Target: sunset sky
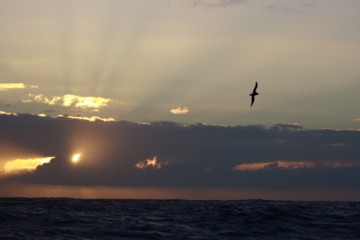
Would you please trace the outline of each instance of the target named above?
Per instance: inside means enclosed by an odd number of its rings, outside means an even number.
[[[235,199],[243,198],[347,200],[360,200],[360,56],[360,0],[102,0],[0,0],[0,196],[42,196],[168,198]],[[250,94],[256,81],[260,84],[254,106],[250,107]]]

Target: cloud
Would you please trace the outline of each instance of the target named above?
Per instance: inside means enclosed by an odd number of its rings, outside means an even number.
[[[302,161],[273,161],[275,162],[271,162],[249,163],[243,163],[236,165],[233,169],[236,171],[254,171],[272,169],[276,168],[291,169],[312,168],[317,168],[321,167],[326,168],[333,168],[348,167],[354,165],[351,163],[341,162],[335,161],[331,162],[327,161],[316,162]]]
[[[214,8],[221,8],[228,7],[234,5],[236,5],[241,3],[245,3],[248,1],[246,0],[190,0],[188,3],[195,7]]]
[[[0,83],[0,91],[6,91],[16,89],[26,89],[28,88],[33,89],[37,89],[38,87],[39,86],[32,85],[28,86],[23,83]]]
[[[16,115],[18,114],[4,111],[0,111],[0,115],[8,115],[8,116],[12,115]]]
[[[58,118],[62,118],[73,119],[87,121],[93,122],[97,121],[108,122],[114,122],[116,121],[115,118],[105,118],[97,116],[86,117],[84,116],[79,115],[75,116],[67,115],[59,115],[55,117],[50,116],[42,113],[43,114],[38,114],[39,117],[43,117]]]
[[[287,124],[278,123],[274,124],[271,128],[272,129],[282,131],[291,131],[302,130],[303,128],[303,127],[295,123],[293,124]]]
[[[308,130],[298,127],[265,127],[260,125],[227,127],[198,124],[185,125],[168,122],[154,122],[147,125],[123,121],[115,122],[91,121],[80,121],[75,119],[42,117],[25,114],[16,115],[0,115],[0,152],[6,154],[1,156],[3,164],[17,158],[30,159],[30,157],[17,156],[18,151],[23,149],[38,156],[57,156],[49,162],[37,167],[34,171],[7,177],[5,181],[23,182],[33,184],[81,186],[154,187],[196,187],[268,189],[301,188],[343,188],[360,190],[360,131],[350,130]],[[81,160],[74,166],[70,158],[76,153],[81,153]],[[5,155],[12,156],[5,159]]]
[[[96,116],[87,117],[85,116],[81,116],[80,114],[75,116],[68,115],[64,115],[52,116],[44,113],[41,113],[36,115],[40,117],[55,118],[64,118],[80,120],[88,121],[93,122],[97,121],[108,122],[114,122],[117,120],[114,118],[107,118]],[[4,111],[0,111],[0,115],[5,115],[12,116],[10,115],[16,116],[19,114],[17,113],[13,113]],[[45,112],[53,112],[49,110]]]
[[[99,110],[99,109],[107,107],[108,105],[112,100],[107,98],[97,97],[88,96],[86,97],[68,94],[61,96],[46,97],[45,95],[41,94],[33,95],[35,94],[29,94],[29,96],[33,99],[31,100],[24,100],[23,102],[27,103],[30,102],[36,102],[45,104],[50,105],[59,105],[65,107],[72,107],[76,108],[85,109]]]
[[[158,161],[158,157],[156,156],[154,156],[154,157],[150,159],[146,159],[146,161],[140,161],[135,164],[135,167],[142,170],[143,169],[148,169],[146,168],[155,169],[160,169],[168,164],[168,162],[162,162]]]
[[[40,158],[22,159],[17,159],[6,162],[4,166],[4,172],[7,174],[12,174],[16,173],[17,174],[22,172],[26,172],[35,170],[37,167],[50,162],[54,157],[44,157]]]
[[[6,91],[10,89],[24,89],[25,87],[26,86],[22,83],[0,83],[0,91]]]
[[[97,116],[86,117],[82,116],[72,116],[66,115],[68,116],[60,115],[57,117],[63,117],[71,119],[83,120],[92,122],[97,121],[110,122],[114,122],[117,121],[113,118],[104,118]]]
[[[170,114],[171,113],[175,115],[187,114],[189,113],[189,109],[186,107],[177,107],[179,108],[174,108],[170,110]]]

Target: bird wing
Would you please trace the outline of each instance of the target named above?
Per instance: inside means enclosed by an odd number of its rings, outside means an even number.
[[[258,86],[258,83],[256,82],[253,92],[255,92]]]
[[[251,105],[249,106],[252,106],[255,100],[255,96],[253,94],[251,97]]]

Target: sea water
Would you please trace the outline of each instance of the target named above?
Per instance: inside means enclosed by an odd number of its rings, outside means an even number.
[[[360,240],[360,202],[311,202],[250,200],[234,201],[204,201],[182,200],[125,200],[91,199],[49,198],[0,198],[0,240],[13,239],[157,239],[316,239],[333,239]]]

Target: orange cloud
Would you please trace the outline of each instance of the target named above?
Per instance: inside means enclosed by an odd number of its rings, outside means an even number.
[[[241,163],[243,164],[239,164],[234,167],[234,170],[239,171],[254,171],[258,170],[263,169],[268,165],[271,163]]]
[[[353,165],[354,164],[348,162],[328,161],[317,163],[305,161],[273,161],[275,162],[271,162],[249,163],[243,163],[236,165],[233,169],[233,170],[238,171],[255,171],[264,169],[277,168],[293,169],[308,168],[316,168],[318,167],[333,168],[348,167]]]
[[[324,162],[323,165],[325,167],[334,168],[349,167],[354,165],[353,163],[349,162],[341,162],[335,161],[331,161],[329,162]]]
[[[141,162],[136,163],[135,167],[139,169],[151,168],[155,169],[159,169],[168,164],[168,162],[159,162],[156,155],[152,159],[148,159],[144,161],[139,161]]]
[[[4,172],[8,174],[19,173],[23,172],[32,171],[36,169],[37,167],[46,163],[48,163],[55,157],[51,156],[53,157],[36,158],[26,159],[17,159],[10,161],[6,162],[4,166]]]

